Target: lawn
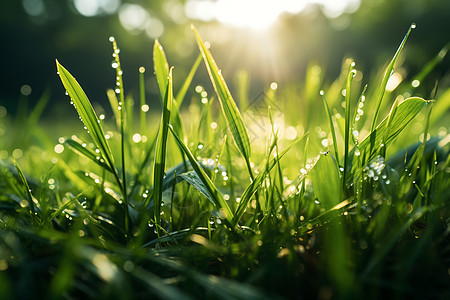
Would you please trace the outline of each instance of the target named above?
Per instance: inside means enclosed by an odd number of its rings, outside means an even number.
[[[365,76],[351,58],[344,59],[341,72],[334,81],[326,81],[321,66],[310,64],[300,85],[271,83],[254,99],[248,93],[247,77],[241,75],[236,95],[231,93],[220,68],[213,59],[214,48],[205,43],[194,26],[191,33],[198,46],[198,57],[176,91],[173,84],[178,69],[166,59],[165,46],[156,39],[153,50],[154,70],[139,69],[140,93],[137,98],[127,94],[117,41],[111,36],[115,87],[107,92],[112,115],[108,115],[93,103],[70,71],[71,66],[57,60],[55,70],[79,119],[44,124],[38,121],[48,99],[45,93],[32,111],[15,118],[0,109],[0,124],[6,129],[3,139],[29,137],[24,148],[2,153],[0,180],[0,293],[2,299],[75,299],[88,298],[137,299],[144,298],[173,299],[376,299],[383,298],[448,299],[450,295],[450,188],[449,127],[450,87],[437,85],[425,98],[416,96],[423,80],[445,58],[447,47],[431,58],[420,72],[406,80],[398,79],[400,65],[409,58],[401,53],[416,26],[412,24],[385,65]],[[159,107],[149,106],[143,79],[149,76],[156,76]],[[195,86],[192,79],[203,71],[211,81]],[[52,125],[61,135],[56,141],[50,133]]]

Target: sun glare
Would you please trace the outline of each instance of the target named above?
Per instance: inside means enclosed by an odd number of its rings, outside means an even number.
[[[256,30],[266,29],[276,22],[279,16],[284,13],[295,14],[299,13],[305,9],[309,4],[316,4],[322,7],[324,14],[331,18],[337,17],[346,12],[350,12],[356,10],[359,6],[360,0],[280,0],[276,1],[270,0],[219,0],[215,1],[207,0],[188,0],[185,7],[186,14],[189,18],[204,21],[216,20],[222,23],[236,27],[249,28]]]

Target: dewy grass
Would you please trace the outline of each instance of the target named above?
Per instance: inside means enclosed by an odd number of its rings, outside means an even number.
[[[423,87],[405,80],[393,91],[386,91],[385,85],[409,32],[389,65],[385,77],[361,79],[351,60],[345,60],[342,75],[328,86],[317,66],[311,64],[300,94],[297,85],[267,89],[276,104],[285,100],[284,115],[280,117],[273,106],[265,108],[262,119],[267,125],[261,137],[265,144],[251,143],[249,134],[256,126],[237,104],[248,103],[249,76],[240,74],[239,95],[244,100],[236,102],[210,51],[194,28],[193,38],[197,41],[199,55],[177,93],[173,92],[174,71],[170,68],[160,43],[156,40],[153,54],[158,96],[162,105],[161,119],[149,121],[141,109],[146,103],[141,74],[140,116],[133,121],[133,99],[123,88],[117,44],[114,48],[117,86],[107,92],[114,118],[99,118],[76,79],[57,61],[59,75],[87,131],[76,137],[67,127],[69,137],[58,138],[59,144],[39,152],[36,146],[25,149],[26,155],[14,162],[0,161],[0,294],[4,298],[85,298],[250,299],[335,298],[348,299],[385,296],[404,298],[448,298],[448,231],[450,188],[450,136],[446,129],[450,90],[447,86],[430,101],[410,95]],[[215,102],[201,83],[190,93],[202,60],[217,97]],[[419,73],[420,82],[440,60],[435,60]],[[375,116],[360,111],[361,105],[374,105]],[[182,101],[190,101],[189,115],[180,108]],[[42,103],[32,115],[33,125],[42,110]],[[132,128],[140,128],[136,139],[131,139]],[[308,115],[301,115],[303,107]]]

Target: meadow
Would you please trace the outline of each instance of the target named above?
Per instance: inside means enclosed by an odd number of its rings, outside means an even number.
[[[21,140],[22,148],[1,152],[0,209],[0,293],[2,299],[46,298],[51,299],[105,298],[120,299],[150,298],[165,299],[372,299],[387,298],[448,299],[450,295],[449,201],[450,197],[449,118],[450,88],[437,83],[431,91],[420,89],[428,74],[446,57],[448,46],[443,49],[417,74],[401,74],[402,51],[416,25],[412,24],[390,60],[369,74],[362,74],[353,58],[343,59],[341,74],[332,82],[326,80],[320,65],[309,64],[303,82],[285,86],[273,82],[255,97],[248,94],[250,73],[239,73],[236,94],[232,94],[209,48],[193,26],[192,37],[197,42],[199,55],[178,91],[172,86],[178,70],[167,61],[163,46],[156,39],[153,50],[154,71],[139,69],[141,92],[136,98],[125,91],[118,43],[112,36],[114,86],[108,93],[111,115],[90,100],[64,62],[56,61],[57,74],[80,121],[61,125],[62,136],[54,141],[39,120],[48,100],[45,94],[33,110],[12,119],[3,108],[0,112],[3,145],[10,139]],[[161,107],[150,107],[145,90],[145,77],[154,75],[157,81]],[[197,72],[207,72],[211,81],[195,87],[192,82]]]

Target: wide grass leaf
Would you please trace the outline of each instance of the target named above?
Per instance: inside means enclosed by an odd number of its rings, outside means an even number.
[[[218,67],[212,55],[205,45],[195,27],[192,27],[195,33],[199,49],[203,57],[208,73],[221,105],[222,111],[232,134],[235,143],[248,165],[251,154],[250,144],[247,132],[240,113],[224,79],[220,69]]]
[[[314,166],[310,175],[312,180],[314,189],[314,193],[318,198],[321,204],[325,209],[329,209],[341,202],[342,195],[340,186],[341,180],[339,175],[339,171],[335,159],[330,155],[325,154],[321,154],[320,157]]]
[[[56,61],[58,73],[62,82],[76,109],[82,121],[85,125],[90,135],[100,152],[99,153],[111,170],[114,170],[114,173],[120,185],[120,181],[117,175],[111,150],[107,141],[99,120],[87,96],[77,81],[58,61]]]
[[[153,55],[154,69],[157,81],[161,96],[161,102],[163,103],[165,99],[165,95],[168,82],[169,71],[169,67],[164,50],[162,46],[157,39],[155,41],[153,51]]]

